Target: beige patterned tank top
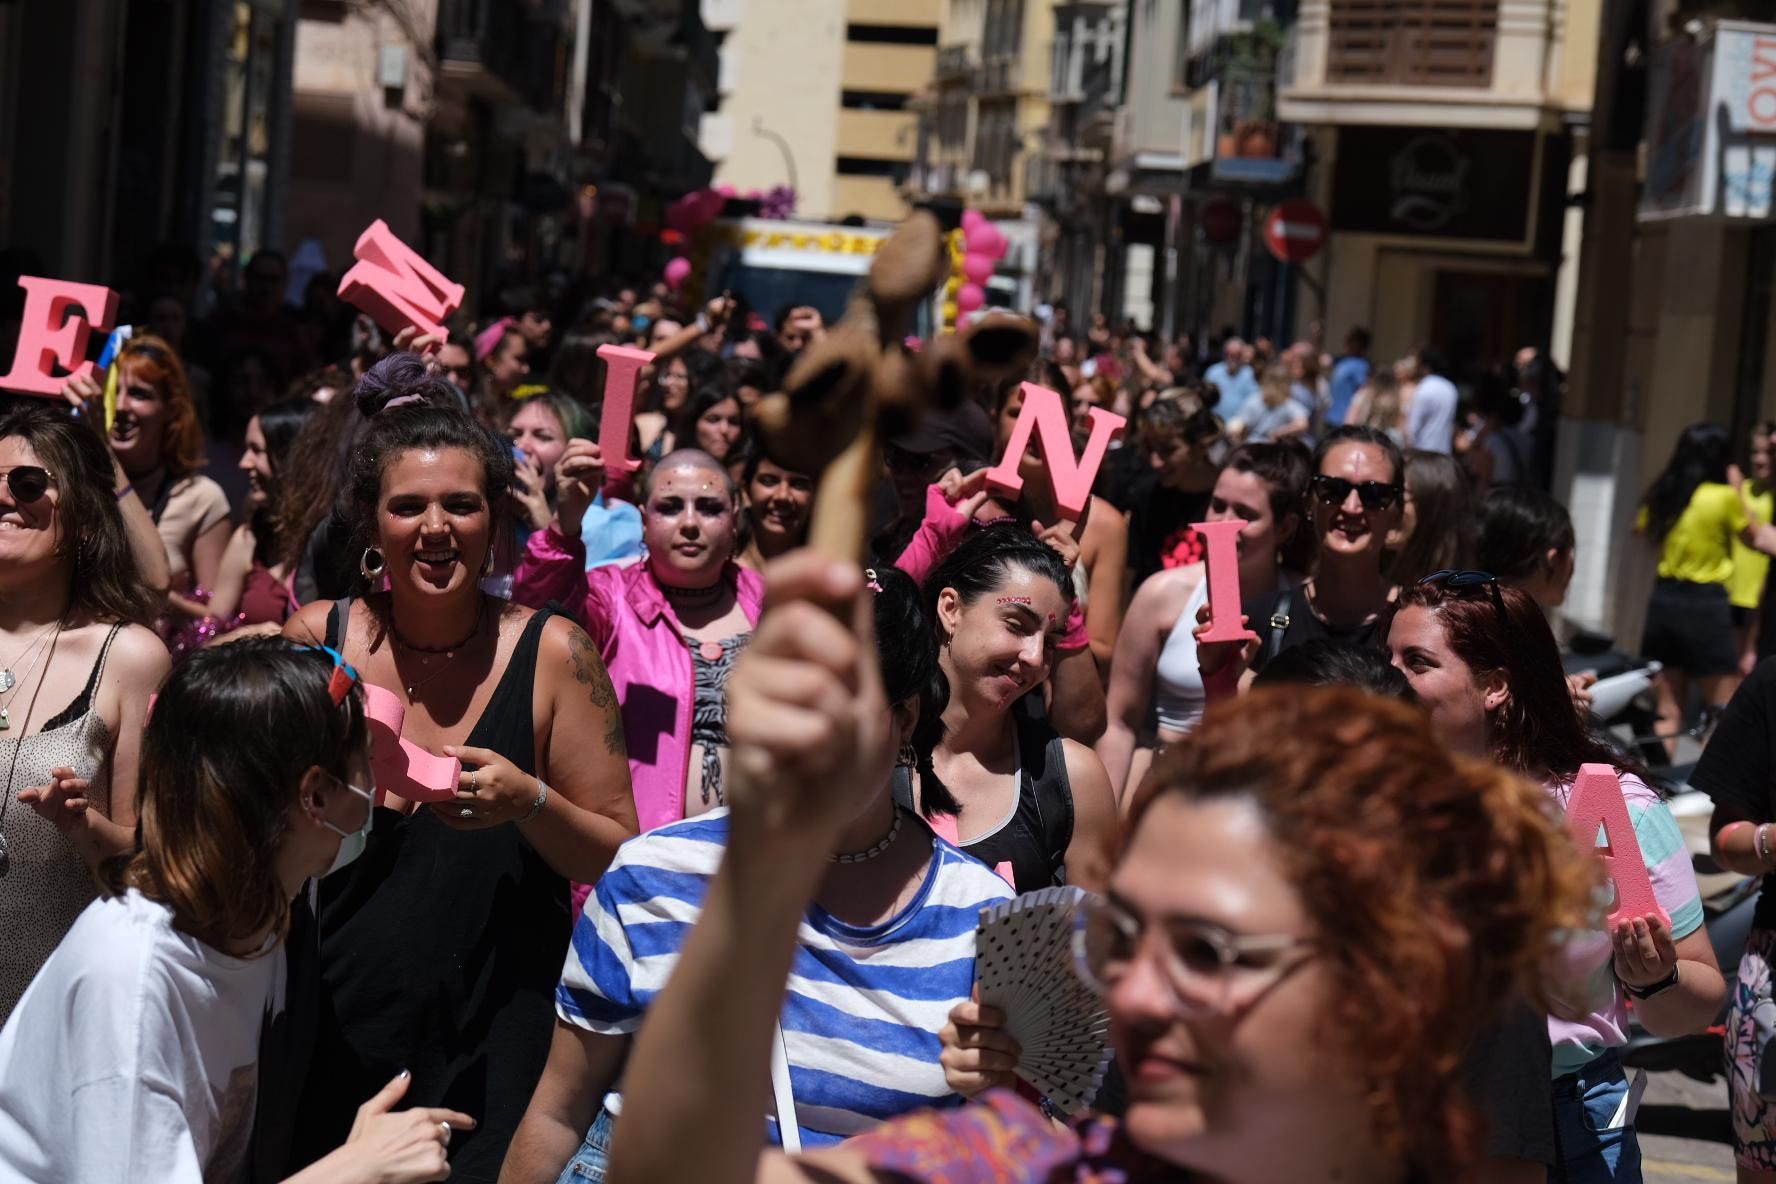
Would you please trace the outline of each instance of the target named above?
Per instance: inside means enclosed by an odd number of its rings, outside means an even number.
[[[0,1025],[4,1024],[33,977],[86,906],[98,895],[98,885],[82,860],[50,821],[15,798],[22,789],[47,784],[53,769],[66,767],[89,781],[91,808],[110,814],[110,757],[112,741],[108,726],[96,708],[96,692],[111,643],[122,626],[112,626],[81,695],[34,734],[20,738],[0,733],[0,777],[10,767],[13,772],[4,790],[10,803],[0,824],[8,867],[0,882]]]

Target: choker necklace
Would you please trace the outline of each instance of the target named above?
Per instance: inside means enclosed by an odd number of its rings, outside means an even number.
[[[725,582],[719,581],[715,584],[701,588],[681,588],[661,583],[660,587],[669,600],[680,603],[691,604],[701,604],[712,603],[719,598],[725,588]]]
[[[891,825],[886,835],[874,845],[862,852],[850,853],[829,853],[827,857],[831,862],[843,864],[869,861],[884,853],[896,840],[901,826],[902,812],[898,804],[894,810]]]
[[[474,622],[468,634],[459,641],[442,646],[424,646],[413,643],[403,636],[394,620],[392,610],[390,614],[390,631],[396,642],[403,648],[416,653],[435,655],[441,654],[447,658],[454,658],[457,651],[465,647],[477,637],[481,628],[484,607],[478,604]]]

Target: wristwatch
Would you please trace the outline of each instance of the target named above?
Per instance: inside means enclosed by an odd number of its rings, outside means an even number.
[[[1623,988],[1628,996],[1637,1000],[1646,1000],[1678,985],[1680,979],[1678,967],[1674,965],[1673,969],[1664,979],[1645,987],[1639,987],[1623,982]]]

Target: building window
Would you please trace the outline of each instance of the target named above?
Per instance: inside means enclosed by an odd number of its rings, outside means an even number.
[[[895,111],[905,110],[909,96],[903,93],[845,90],[841,96],[841,104],[843,108],[853,110]]]
[[[1328,82],[1347,84],[1395,84],[1425,86],[1488,87],[1491,83],[1499,0],[1331,0],[1326,75]]]
[[[841,156],[836,159],[836,171],[839,176],[874,177],[894,179],[906,169],[906,162],[857,157]]]
[[[936,47],[939,32],[935,26],[916,26],[861,24],[849,24],[847,28],[847,40],[858,43],[879,43]]]

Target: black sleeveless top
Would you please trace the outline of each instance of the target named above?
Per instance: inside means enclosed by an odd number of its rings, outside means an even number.
[[[992,867],[1007,861],[1012,867],[1015,889],[1019,894],[1065,883],[1065,856],[1073,835],[1074,809],[1062,739],[1047,720],[1034,717],[1020,702],[1012,708],[1020,773],[1018,798],[1010,815],[998,828],[960,847],[965,852]],[[913,809],[911,769],[899,768],[895,771],[894,790],[896,801],[909,811]]]
[[[476,1117],[478,1128],[451,1136],[452,1181],[496,1181],[507,1147],[545,1065],[554,1027],[554,997],[571,931],[567,882],[534,851],[515,825],[455,832],[422,807],[407,815],[378,807],[366,850],[352,865],[319,883],[317,918],[319,994],[318,1029],[295,1128],[293,1168],[312,1162],[344,1143],[357,1107],[404,1068],[414,1076],[403,1106],[448,1106]],[[528,774],[536,773],[532,697],[539,642],[551,611],[532,616],[466,745],[494,750]],[[329,614],[327,643],[340,650],[349,600]]]

